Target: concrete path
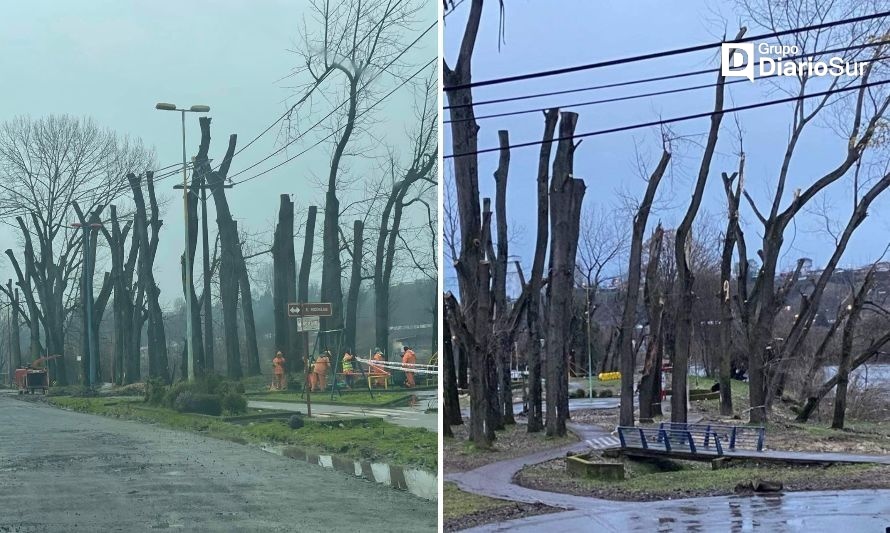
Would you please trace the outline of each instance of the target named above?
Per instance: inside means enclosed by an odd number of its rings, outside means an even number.
[[[620,502],[530,489],[513,484],[513,477],[521,468],[564,456],[568,451],[583,451],[614,446],[618,440],[609,433],[597,427],[569,423],[568,428],[579,436],[580,442],[522,457],[489,464],[468,472],[447,474],[444,480],[456,483],[461,490],[490,497],[530,503],[540,503],[567,510],[560,513],[537,516],[472,528],[472,532],[531,531],[547,530],[565,532],[607,531],[611,532],[638,531],[805,531],[810,532],[827,531],[835,533],[842,527],[848,531],[882,531],[884,527],[890,527],[890,490],[843,491],[838,493],[822,492],[807,492],[757,496],[734,496],[684,499],[653,502]]]
[[[438,432],[438,417],[437,412],[426,413],[427,403],[419,398],[417,406],[413,407],[394,407],[390,408],[380,407],[363,407],[340,405],[319,404],[312,402],[312,416],[321,420],[335,418],[365,418],[370,417],[381,418],[395,424],[407,427],[415,427],[424,428],[430,431]],[[298,411],[304,414],[308,411],[305,402],[251,401],[247,402],[250,408]]]
[[[309,532],[366,531],[436,532],[437,510],[436,503],[334,471],[268,453],[252,447],[140,423],[66,411],[38,403],[24,402],[0,393],[0,531],[29,532],[119,531],[138,532],[174,528],[183,531]]]

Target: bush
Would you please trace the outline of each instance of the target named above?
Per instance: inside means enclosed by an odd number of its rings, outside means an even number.
[[[179,412],[188,412],[197,413],[214,416],[219,416],[222,412],[221,400],[218,395],[199,393],[186,390],[179,393],[174,402],[174,409]]]
[[[288,425],[291,429],[296,430],[302,428],[305,424],[303,418],[299,415],[295,414],[290,417],[288,421]]]
[[[247,399],[242,394],[232,391],[221,396],[221,406],[224,411],[230,414],[241,414],[247,412]]]
[[[587,397],[587,393],[583,388],[579,388],[574,391],[574,393],[573,397],[576,398],[583,398]]]
[[[613,392],[609,389],[604,389],[599,392],[599,397],[602,398],[609,398],[613,397]]]
[[[144,397],[146,403],[154,406],[158,406],[164,403],[167,391],[163,381],[152,377],[145,382]]]

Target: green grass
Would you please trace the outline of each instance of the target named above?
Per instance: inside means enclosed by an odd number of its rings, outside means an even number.
[[[462,491],[453,483],[445,483],[443,497],[443,516],[444,520],[452,520],[476,513],[492,510],[515,505],[515,502],[496,499],[469,493]]]
[[[537,480],[556,486],[569,484],[589,490],[622,495],[631,499],[655,499],[678,497],[684,494],[722,494],[732,493],[737,485],[760,479],[765,480],[781,481],[785,486],[841,479],[883,467],[874,465],[836,465],[828,467],[814,466],[809,467],[801,466],[787,467],[775,466],[736,466],[714,470],[706,463],[671,462],[669,468],[664,465],[658,466],[642,461],[625,461],[626,480],[612,481],[583,478],[569,478],[565,471],[550,464],[537,465],[524,469],[520,476],[526,482]]]
[[[382,406],[396,403],[408,405],[410,394],[404,391],[384,392],[375,391],[373,399],[367,391],[357,390],[353,391],[344,391],[342,395],[334,395],[333,400],[329,393],[313,393],[310,400],[315,404],[371,406]],[[305,403],[305,395],[301,399],[301,394],[297,392],[267,392],[266,393],[249,395],[249,400],[264,401],[294,402]]]
[[[201,415],[180,413],[161,407],[151,407],[137,400],[97,398],[52,397],[47,400],[52,404],[72,410],[158,424],[175,429],[200,432],[212,437],[243,443],[266,443],[289,444],[303,447],[309,452],[338,454],[354,459],[388,463],[404,466],[413,466],[433,471],[437,469],[437,434],[421,428],[407,428],[395,425],[380,419],[371,419],[340,424],[328,422],[322,423],[307,419],[304,427],[298,430],[291,430],[284,421],[257,422],[244,426],[228,423],[214,417]]]

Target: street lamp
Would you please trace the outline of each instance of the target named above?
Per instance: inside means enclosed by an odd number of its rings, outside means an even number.
[[[191,293],[188,289],[192,287],[191,268],[188,250],[189,246],[188,194],[185,130],[185,112],[207,113],[211,110],[207,105],[194,105],[187,109],[178,109],[175,104],[167,103],[157,103],[155,108],[159,110],[176,111],[181,112],[182,134],[182,158],[183,180],[183,194],[184,216],[185,220],[184,229],[185,244],[184,253],[186,284],[186,308],[188,317],[186,322],[187,336],[187,343],[188,377],[189,381],[193,381],[195,377],[193,341]]]
[[[587,322],[586,326],[587,334],[587,344],[588,366],[588,383],[589,399],[593,399],[592,384],[592,353],[591,348],[590,325],[591,316],[590,309],[590,288],[589,284],[585,284],[584,286],[586,293],[586,301],[585,314]]]

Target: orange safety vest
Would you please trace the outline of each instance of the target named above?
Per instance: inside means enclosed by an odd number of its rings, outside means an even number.
[[[277,375],[284,374],[284,370],[283,365],[286,360],[282,356],[277,356],[272,360],[273,364],[273,372]]]

